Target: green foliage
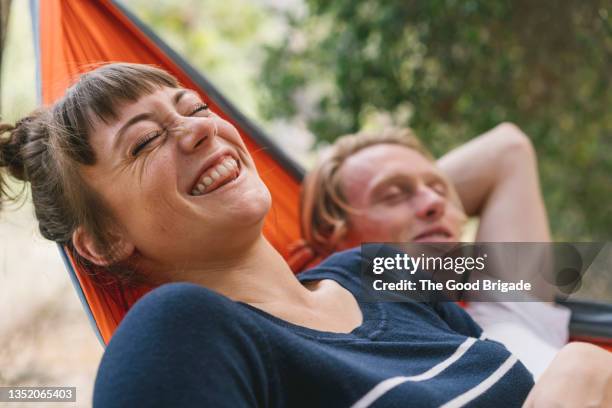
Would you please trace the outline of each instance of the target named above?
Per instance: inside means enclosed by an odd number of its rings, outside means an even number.
[[[23,23],[30,20],[28,2],[12,2],[7,34],[4,45],[0,80],[1,86],[1,107],[0,118],[2,122],[13,123],[33,110],[36,106],[35,66],[34,50],[31,25]]]
[[[345,133],[353,132],[384,120],[399,125],[410,125],[433,151],[439,155],[503,121],[514,121],[531,137],[539,155],[542,184],[555,238],[559,240],[611,240],[612,227],[612,93],[609,86],[612,69],[612,12],[609,0],[549,1],[430,0],[426,1],[391,0],[387,1],[311,0],[305,16],[287,16],[289,34],[280,45],[267,48],[267,56],[261,72],[263,83],[261,110],[269,118],[303,117],[319,142],[328,142]]]
[[[155,31],[161,38],[205,75],[245,112],[251,116],[257,116],[257,94],[253,78],[258,75],[260,62],[263,58],[262,49],[253,45],[268,43],[275,33],[268,30],[273,15],[265,13],[263,8],[248,0],[225,0],[221,2],[213,0],[123,0],[126,6]]]

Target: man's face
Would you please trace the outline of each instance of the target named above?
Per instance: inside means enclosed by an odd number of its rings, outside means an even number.
[[[451,198],[454,193],[451,186],[434,163],[413,149],[395,144],[378,144],[363,149],[347,159],[339,169],[342,191],[349,205],[357,210],[349,215],[349,231],[346,246],[352,246],[364,242],[456,242],[460,240],[461,229],[466,217],[463,211]]]

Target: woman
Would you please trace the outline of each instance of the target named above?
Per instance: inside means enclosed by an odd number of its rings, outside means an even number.
[[[2,128],[10,134],[0,143],[0,163],[16,178],[30,182],[40,230],[45,237],[68,246],[81,261],[110,268],[129,280],[137,278],[162,286],[141,299],[127,315],[108,346],[98,371],[93,406],[396,406],[410,403],[423,406],[446,406],[503,404],[514,407],[522,403],[533,385],[530,374],[501,344],[481,338],[480,328],[461,310],[451,305],[363,303],[358,300],[359,288],[354,271],[362,261],[360,253],[352,250],[332,257],[326,263],[296,279],[283,259],[261,235],[262,224],[271,200],[235,127],[215,115],[194,92],[181,88],[173,77],[157,69],[143,65],[109,64],[82,76],[60,101],[11,127]]]

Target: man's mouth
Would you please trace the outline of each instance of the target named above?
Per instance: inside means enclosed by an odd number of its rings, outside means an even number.
[[[238,160],[229,155],[222,156],[200,176],[198,180],[193,187],[191,191],[191,195],[196,196],[207,194],[233,181],[239,176],[241,168],[240,164]]]
[[[413,238],[413,242],[430,242],[451,241],[453,238],[453,236],[447,228],[442,227],[438,227],[427,230]]]

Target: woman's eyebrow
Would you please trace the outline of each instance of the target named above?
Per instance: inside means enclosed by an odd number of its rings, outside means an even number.
[[[173,98],[173,102],[176,106],[177,105],[181,98],[188,93],[192,93],[190,91],[183,89],[175,94]]]
[[[150,120],[153,115],[149,111],[145,113],[137,114],[137,115],[129,119],[119,130],[116,134],[114,139],[112,147],[114,151],[120,143],[122,136],[129,127],[141,121]]]
[[[185,96],[190,96],[197,99],[201,101],[202,99],[200,95],[196,92],[192,90],[188,89],[182,89],[176,93],[173,97],[172,99],[175,106],[178,105],[180,100]]]

